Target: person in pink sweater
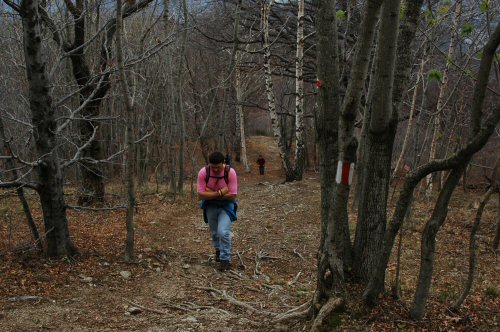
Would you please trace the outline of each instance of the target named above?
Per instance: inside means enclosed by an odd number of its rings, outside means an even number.
[[[230,265],[231,255],[231,226],[232,222],[237,220],[236,212],[237,208],[236,198],[238,188],[236,171],[224,162],[225,156],[219,151],[209,154],[209,164],[201,169],[198,174],[197,185],[198,198],[202,200],[201,205],[204,211],[204,219],[209,225],[212,244],[215,249],[215,261],[220,262],[219,271],[229,271],[231,267]]]

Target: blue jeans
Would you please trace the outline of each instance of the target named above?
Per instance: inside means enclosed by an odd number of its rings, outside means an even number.
[[[206,213],[210,230],[211,237],[213,245],[215,249],[220,251],[220,259],[229,261],[231,257],[231,225],[232,223],[227,213],[223,208],[212,206],[208,206],[206,209]]]

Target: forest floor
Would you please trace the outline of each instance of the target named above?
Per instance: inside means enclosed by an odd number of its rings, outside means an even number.
[[[268,173],[261,178],[255,166],[249,175],[236,166],[239,176],[239,220],[233,224],[233,271],[222,273],[217,271],[206,225],[196,199],[189,194],[190,188],[186,186],[187,194],[174,197],[156,194],[152,184],[140,195],[136,218],[136,261],[131,264],[124,263],[125,211],[68,211],[71,237],[81,253],[75,258],[48,259],[35,253],[29,244],[29,236],[21,210],[14,197],[2,197],[0,208],[0,331],[308,331],[312,322],[304,320],[271,323],[280,315],[311,300],[316,282],[316,257],[320,236],[320,193],[319,174],[311,170],[306,173],[304,181],[283,184],[276,151],[270,151],[270,138],[256,137],[249,142],[249,160],[255,160],[260,152],[268,161]],[[498,201],[496,197],[487,205],[478,237],[478,267],[472,291],[459,312],[453,313],[446,308],[457,298],[467,277],[468,261],[468,238],[481,192],[467,193],[457,189],[450,206],[449,217],[438,235],[435,271],[425,317],[421,322],[412,321],[408,315],[417,279],[420,259],[420,234],[432,208],[432,204],[420,200],[415,206],[412,220],[404,232],[401,266],[401,300],[395,300],[387,294],[374,309],[365,309],[359,300],[362,289],[358,286],[349,286],[347,309],[331,319],[331,326],[345,331],[366,330],[498,331],[500,327],[500,267],[498,255],[490,248],[494,235]],[[391,283],[396,266],[394,259],[390,264],[387,279]],[[32,198],[36,220],[40,221],[40,211]],[[350,218],[353,223],[357,220],[353,214]],[[68,195],[70,203],[74,196]]]

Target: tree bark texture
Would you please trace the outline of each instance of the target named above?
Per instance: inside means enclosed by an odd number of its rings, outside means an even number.
[[[393,113],[392,100],[392,94],[396,56],[396,44],[398,33],[400,0],[387,0],[382,6],[382,13],[376,58],[375,62],[374,91],[370,104],[371,110],[371,115],[368,132],[364,160],[364,170],[358,217],[358,225],[354,245],[354,268],[357,279],[366,283],[374,272],[386,225],[386,209],[390,176],[390,169],[392,157],[392,150],[397,122]]]
[[[382,0],[373,0],[367,2],[364,10],[364,14],[352,69],[351,74],[351,79],[348,85],[341,112],[339,134],[339,160],[354,164],[356,160],[357,141],[354,135],[354,127],[357,111],[359,107],[364,83],[366,79],[370,60],[371,48],[375,33],[375,27],[378,20]],[[350,271],[352,267],[352,250],[350,236],[348,214],[348,205],[350,185],[338,184],[336,187],[334,209],[334,227],[333,240],[339,256],[343,263],[344,272]]]
[[[274,2],[273,0],[268,4],[263,4],[262,11],[263,38],[264,58],[264,68],[266,87],[266,93],[268,101],[268,105],[274,137],[278,145],[279,152],[283,167],[285,171],[286,181],[292,181],[294,177],[293,170],[289,160],[289,154],[283,142],[278,115],[276,109],[276,104],[274,90],[274,85],[272,77],[271,54],[269,35],[269,13]]]
[[[77,252],[70,238],[67,221],[63,185],[63,178],[56,149],[56,122],[48,87],[48,83],[45,71],[46,64],[42,48],[41,21],[38,10],[39,0],[32,1],[22,0],[20,13],[22,18],[24,51],[29,92],[29,100],[34,130],[34,139],[39,161],[37,168],[39,179],[38,193],[41,201],[46,237],[46,252],[47,256],[73,255]]]
[[[408,79],[413,62],[412,44],[414,39],[423,0],[406,2],[406,7],[397,38],[397,58],[395,62],[394,80],[391,98],[393,109],[387,131],[382,135],[378,135],[377,139],[373,140],[375,133],[372,126],[373,114],[369,114],[365,119],[367,135],[365,151],[363,159],[362,179],[358,218],[358,224],[354,246],[357,277],[365,282],[374,276],[375,271],[379,257],[377,255],[380,249],[385,231],[380,233],[385,228],[386,220],[386,208],[390,177],[390,169],[392,157],[392,150],[397,122],[397,113],[401,106],[403,95],[406,91]],[[370,254],[362,244],[370,237],[379,244],[373,246],[376,253],[372,253],[370,261],[373,264],[364,264],[359,255]],[[368,107],[375,109],[376,105],[372,105],[373,101],[379,103],[373,96],[377,95],[378,82],[373,81],[373,91],[369,95],[369,102]],[[372,285],[371,290],[377,293],[383,290],[385,278],[385,270],[379,277],[383,278],[381,283]],[[373,143],[377,147],[373,151],[380,151],[385,161],[375,160],[370,156]],[[373,181],[378,182],[380,197],[369,197],[378,191],[370,186]],[[375,162],[380,163],[381,169],[364,172]],[[387,48],[383,42],[388,40],[382,37],[378,44],[377,57],[381,48]],[[368,228],[359,220],[369,217],[372,226]],[[383,76],[373,75],[374,79],[380,79],[384,80]],[[365,210],[370,205],[375,208],[375,211]],[[364,296],[369,304],[374,298]],[[367,230],[374,231],[372,235],[367,234]],[[358,235],[364,237],[364,240],[358,240]],[[372,90],[372,82],[370,82],[370,90]],[[366,179],[369,175],[373,179]],[[388,4],[384,2],[384,8]],[[383,20],[386,15],[383,12]],[[394,10],[391,15],[395,14]],[[379,218],[378,222],[374,221]]]
[[[318,309],[331,298],[344,296],[344,285],[343,264],[335,251],[333,240],[334,225],[333,218],[335,183],[338,149],[338,127],[340,104],[338,90],[338,79],[339,75],[338,60],[337,35],[335,12],[335,1],[325,0],[319,0],[317,10],[317,36],[318,44],[317,48],[318,92],[318,110],[316,120],[316,128],[321,186],[321,222],[322,232],[318,257],[317,289],[315,293],[313,306]]]

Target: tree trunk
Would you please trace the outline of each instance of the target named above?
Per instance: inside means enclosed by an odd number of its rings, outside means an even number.
[[[386,225],[386,208],[388,193],[393,144],[397,122],[397,113],[393,112],[392,101],[392,95],[396,56],[396,44],[398,33],[400,0],[387,0],[382,6],[382,16],[375,64],[376,68],[373,79],[375,84],[373,98],[370,104],[372,114],[369,125],[366,150],[364,158],[364,170],[358,217],[358,225],[354,245],[354,270],[357,279],[366,283],[374,272]]]
[[[433,160],[438,158],[438,142],[442,140],[441,123],[441,118],[445,104],[445,94],[448,86],[449,70],[454,58],[454,51],[459,19],[461,14],[462,2],[463,1],[459,0],[456,3],[455,14],[452,28],[450,34],[450,40],[445,68],[443,74],[442,81],[436,107],[436,111],[434,117],[433,135],[430,146],[430,153],[429,160]],[[433,189],[433,179],[434,175],[429,175],[426,180],[427,186],[426,195],[427,199],[431,197]],[[436,173],[435,177],[439,177]]]
[[[95,135],[94,132],[99,123],[92,119],[98,118],[102,101],[110,87],[109,77],[111,73],[106,73],[99,80],[92,74],[86,59],[86,35],[88,32],[86,28],[86,20],[83,16],[84,10],[84,0],[77,0],[75,6],[69,6],[68,9],[73,16],[74,26],[74,41],[71,46],[66,47],[66,52],[70,53],[70,57],[73,75],[81,91],[79,98],[81,116],[82,120],[77,121],[80,134],[80,144],[84,145]],[[101,166],[93,161],[102,159],[102,149],[98,139],[93,139],[91,143],[82,151],[82,159],[80,169],[81,176],[80,189],[78,203],[82,205],[90,205],[94,203],[104,201],[105,189]],[[114,25],[111,25],[102,43],[99,64],[100,71],[104,71],[109,60],[111,41],[106,39],[112,37],[115,30]]]
[[[182,6],[184,22],[184,29],[182,33],[182,37],[179,58],[179,63],[177,75],[177,82],[178,86],[177,93],[177,101],[175,105],[177,113],[177,117],[179,122],[179,143],[178,162],[179,174],[177,188],[179,193],[183,193],[185,173],[185,162],[184,164],[185,152],[186,133],[185,127],[184,108],[183,106],[184,102],[183,98],[184,76],[184,61],[186,54],[186,49],[188,25],[188,9],[186,0],[182,0]]]
[[[461,177],[465,166],[461,165],[453,169],[445,183],[445,185],[440,193],[433,212],[432,216],[426,224],[422,234],[421,255],[421,262],[417,286],[412,306],[410,309],[410,316],[415,319],[420,320],[423,316],[425,306],[428,296],[433,273],[435,248],[435,240],[437,233],[445,221],[447,214],[449,201],[453,192]]]
[[[416,107],[417,100],[418,94],[418,88],[420,81],[420,79],[423,75],[424,67],[426,60],[422,58],[419,71],[417,75],[417,79],[415,84],[412,98],[412,102],[408,122],[400,154],[395,165],[391,178],[392,181],[396,178],[401,162],[403,162],[403,170],[405,165],[404,158],[408,141],[409,136],[412,128],[413,122],[413,118]]]
[[[423,178],[432,172],[453,169],[439,197],[432,217],[427,224],[425,236],[423,235],[422,253],[423,257],[421,271],[422,277],[415,298],[415,302],[412,315],[417,318],[423,314],[423,304],[427,297],[430,280],[428,273],[432,271],[432,261],[424,261],[424,259],[433,259],[434,236],[446,216],[447,210],[447,202],[458,180],[463,172],[463,168],[476,152],[484,146],[493,132],[500,118],[500,105],[496,106],[491,115],[481,123],[483,102],[493,57],[500,41],[500,25],[499,23],[484,49],[474,92],[472,107],[472,132],[470,142],[453,156],[445,160],[433,161],[421,166],[409,173],[402,188],[390,226],[384,237],[383,248],[380,255],[377,270],[365,291],[364,296],[366,302],[370,303],[374,302],[384,284],[384,276],[395,239],[412,198],[414,189]]]
[[[24,194],[24,189],[20,186],[16,186],[16,192],[18,197],[21,203],[26,219],[29,228],[32,234],[34,240],[39,250],[39,251],[43,251],[43,245],[36,225],[33,219],[29,205]],[[2,150],[4,151],[4,155],[7,156],[13,155],[10,146],[10,145],[5,135],[4,126],[1,114],[0,115],[0,142],[2,142]],[[14,181],[19,178],[19,174],[13,159],[7,159],[6,162],[7,169],[9,170],[12,175]]]
[[[223,89],[223,99],[221,108],[221,112],[219,125],[218,150],[224,153],[224,152],[229,153],[227,150],[226,139],[226,113],[228,108],[227,101],[230,95],[231,85],[232,79],[231,79],[234,74],[234,70],[236,61],[236,56],[239,45],[238,41],[240,20],[240,16],[241,6],[242,0],[237,0],[235,12],[234,26],[233,35],[233,46],[231,51],[231,55],[230,62],[228,67],[227,76],[222,83]]]
[[[250,172],[250,168],[247,157],[247,153],[245,137],[245,128],[244,113],[242,101],[241,71],[240,65],[239,64],[241,60],[241,55],[237,55],[237,60],[235,76],[235,84],[237,104],[237,113],[239,134],[240,148],[240,160],[244,167],[246,172]]]
[[[134,134],[135,121],[133,103],[130,96],[127,80],[124,68],[123,53],[123,30],[122,7],[122,0],[117,0],[116,29],[117,29],[116,38],[116,58],[118,70],[120,88],[122,96],[124,100],[126,115],[126,145],[127,147],[126,162],[127,191],[128,201],[126,213],[126,234],[125,261],[130,262],[134,260],[134,212],[136,200],[135,194],[134,175],[135,167],[134,163],[135,159]]]
[[[299,0],[298,3],[297,26],[297,30],[296,61],[295,66],[296,72],[295,76],[296,86],[295,117],[295,125],[296,123],[295,132],[295,150],[294,173],[294,180],[302,181],[305,164],[305,153],[304,110],[304,85],[303,72],[304,50],[304,0]]]
[[[294,177],[294,173],[291,165],[290,164],[288,152],[283,142],[278,115],[276,110],[276,106],[274,90],[274,86],[272,78],[271,57],[269,34],[269,13],[271,8],[275,1],[273,0],[268,4],[263,4],[262,13],[264,47],[264,66],[266,86],[266,92],[268,101],[268,105],[274,137],[277,143],[281,160],[285,173],[286,181],[293,181]]]
[[[468,295],[473,283],[476,266],[477,257],[476,252],[476,234],[479,229],[484,209],[492,194],[496,190],[495,186],[492,186],[483,196],[481,199],[480,204],[477,210],[476,216],[471,230],[469,244],[469,270],[467,280],[465,284],[464,288],[460,296],[452,306],[450,306],[450,310],[454,311],[458,310]]]
[[[77,252],[70,238],[66,214],[66,206],[64,198],[63,178],[56,149],[56,122],[45,71],[46,65],[42,48],[41,22],[38,11],[39,1],[32,1],[22,0],[20,13],[22,18],[25,62],[28,81],[30,106],[34,131],[34,137],[37,153],[40,157],[37,169],[39,177],[38,191],[40,198],[46,235],[46,252],[47,256],[73,255]]]
[[[317,39],[318,43],[317,64],[319,86],[318,93],[318,112],[315,120],[317,137],[321,185],[321,238],[318,256],[317,284],[313,302],[313,308],[317,309],[327,303],[329,299],[334,299],[338,297],[344,298],[344,282],[343,265],[334,249],[333,235],[335,231],[333,221],[335,216],[333,215],[335,183],[338,149],[338,127],[340,104],[338,90],[338,80],[339,74],[338,61],[337,38],[331,38],[337,35],[337,30],[335,14],[335,1],[325,0],[319,0],[317,10]]]
[[[357,111],[359,107],[363,89],[363,85],[367,75],[371,52],[370,52],[375,33],[375,28],[382,2],[381,0],[373,0],[367,2],[360,30],[360,35],[356,48],[356,52],[351,73],[351,80],[349,83],[342,107],[340,120],[339,149],[339,160],[350,165],[356,162],[356,152],[358,143],[354,135],[354,127]],[[344,272],[352,270],[352,252],[348,219],[348,204],[350,188],[350,184],[341,183],[336,186],[334,209],[334,226],[335,232],[333,240],[339,256],[343,263]]]

